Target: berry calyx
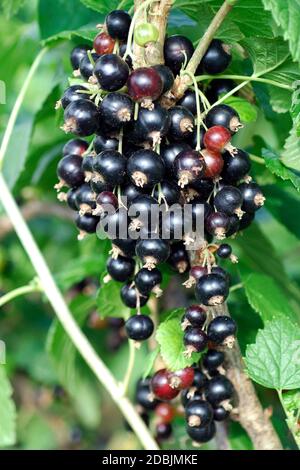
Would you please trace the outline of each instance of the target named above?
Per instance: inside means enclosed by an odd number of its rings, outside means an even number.
[[[219,274],[212,274],[203,275],[197,282],[195,291],[197,300],[201,303],[208,306],[214,306],[222,304],[228,296],[229,292],[229,288],[227,280]]]
[[[187,367],[171,373],[170,372],[169,384],[174,388],[181,390],[189,388],[192,384],[194,380],[194,369],[191,367]]]
[[[264,204],[265,198],[260,187],[256,183],[253,182],[249,183],[243,183],[238,186],[239,191],[241,192],[242,198],[242,210],[248,213],[251,213],[256,211]]]
[[[175,106],[169,111],[170,121],[170,125],[168,133],[168,136],[171,141],[181,141],[189,137],[189,135],[193,132],[194,126],[194,117],[192,113],[188,109],[181,106]]]
[[[156,184],[160,182],[163,178],[165,170],[163,162],[160,156],[156,152],[149,150],[144,149],[133,153],[128,160],[127,165],[127,173],[133,183],[137,186],[143,188],[153,187]]]
[[[175,173],[177,177],[178,181],[178,185],[182,188],[200,178],[204,176],[205,170],[205,162],[201,155],[198,151],[194,150],[187,150],[178,154],[175,159],[174,164]]]
[[[187,422],[190,427],[195,427],[199,428],[207,425],[212,421],[213,417],[213,410],[210,404],[203,400],[192,400],[186,405],[185,412]]]
[[[64,112],[64,124],[63,129],[66,133],[70,132],[79,136],[88,136],[96,132],[99,124],[98,120],[99,118],[98,109],[92,101],[84,99],[79,100],[71,102],[67,107]]]
[[[197,352],[201,352],[205,350],[207,346],[208,339],[206,333],[200,328],[192,327],[190,327],[185,330],[184,335],[183,341],[186,348],[183,354],[187,357],[191,357],[192,353]]]
[[[159,239],[142,239],[137,242],[136,247],[136,255],[143,261],[144,267],[150,270],[155,269],[156,265],[162,262],[167,260],[170,252],[170,247],[169,243],[165,240]]]
[[[233,157],[237,153],[237,149],[232,146],[230,142],[232,136],[230,131],[226,128],[222,126],[214,126],[209,128],[204,135],[203,141],[206,148],[213,151],[217,152],[221,152],[227,150]]]
[[[150,271],[146,268],[142,268],[136,275],[134,279],[135,285],[139,291],[143,295],[149,295],[153,292],[156,296],[156,297],[160,297],[162,295],[162,291],[160,287],[162,280],[162,275],[159,269],[155,268]]]
[[[198,305],[192,305],[188,307],[187,307],[183,316],[181,324],[183,330],[184,330],[190,326],[199,327],[201,328],[204,324],[207,318],[205,310],[200,306]]]
[[[209,323],[208,327],[207,332],[209,340],[217,344],[221,344],[226,346],[232,348],[235,341],[235,337],[237,329],[236,322],[231,318],[227,316],[218,316]]]
[[[243,197],[241,191],[237,188],[233,186],[225,186],[219,190],[214,198],[214,205],[217,211],[225,214],[230,215],[236,214],[240,219],[244,213],[241,208],[243,201]]]

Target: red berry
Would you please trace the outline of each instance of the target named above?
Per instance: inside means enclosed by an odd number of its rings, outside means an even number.
[[[178,390],[182,390],[188,388],[192,385],[194,378],[194,369],[191,367],[186,367],[186,368],[176,371],[172,373],[171,374],[169,381],[172,387]]]
[[[94,41],[93,46],[97,54],[101,55],[104,54],[109,54],[113,52],[115,43],[114,39],[110,37],[107,33],[103,32],[102,32],[95,37]]]
[[[155,409],[155,414],[159,417],[161,422],[165,423],[169,423],[172,421],[175,414],[174,408],[168,403],[160,403]]]
[[[171,400],[176,397],[179,393],[178,389],[172,387],[169,382],[171,372],[166,369],[161,369],[155,373],[155,374],[152,378],[151,383],[152,391],[156,397],[162,400]]]
[[[223,159],[220,153],[218,152],[207,149],[203,149],[201,153],[204,159],[206,167],[204,177],[207,178],[215,178],[219,176],[222,171],[224,163]]]
[[[163,84],[161,78],[157,70],[151,67],[142,67],[133,71],[130,75],[127,82],[128,92],[132,99],[139,102],[145,100],[155,100],[162,94]]]

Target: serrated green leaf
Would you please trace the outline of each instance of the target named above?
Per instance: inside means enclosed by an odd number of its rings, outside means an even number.
[[[264,322],[277,317],[286,316],[295,321],[296,317],[288,303],[286,296],[274,279],[266,275],[258,273],[253,273],[249,275],[244,275],[242,272],[241,276],[245,290],[246,295],[250,305],[261,317]]]
[[[43,41],[42,42],[43,45],[46,45],[50,47],[54,46],[61,41],[67,40],[69,41],[76,37],[79,38],[84,39],[86,43],[92,43],[94,39],[97,34],[97,32],[96,28],[84,28],[74,31],[62,31],[56,34],[49,37]]]
[[[131,309],[125,306],[122,301],[120,296],[121,284],[112,280],[106,283],[102,284],[98,292],[97,298],[97,302],[99,315],[103,318],[111,316],[112,317],[121,317],[125,319],[129,317]]]
[[[249,376],[258,383],[268,388],[280,390],[288,390],[295,389],[300,387],[300,360],[299,356],[300,334],[300,328],[292,323],[286,317],[266,322],[264,329],[259,331],[257,335],[255,344],[250,345],[247,347],[245,360]]]
[[[266,167],[270,170],[272,174],[274,174],[283,180],[289,180],[297,190],[300,191],[300,174],[299,174],[291,169],[287,168],[282,162],[277,154],[273,150],[264,148],[262,150],[262,155],[265,159]]]
[[[190,358],[186,358],[183,353],[184,353],[185,347],[183,343],[183,332],[181,328],[181,324],[179,318],[174,318],[165,321],[159,325],[156,334],[156,339],[160,346],[160,353],[168,369],[173,370],[178,370],[191,365],[196,362],[198,362],[201,356],[201,353],[193,353]]]
[[[299,159],[300,151],[300,137],[298,136],[295,128],[292,128],[290,132],[289,136],[286,140],[283,151],[281,156],[281,160],[287,167],[300,172],[300,157]]]
[[[80,0],[81,3],[87,7],[101,13],[108,13],[113,10],[118,9],[128,9],[132,6],[133,2],[133,1],[129,0],[125,0],[121,1],[117,0]]]
[[[0,447],[5,447],[14,445],[16,441],[16,408],[13,400],[12,399],[12,389],[9,381],[7,377],[4,365],[0,365]]]
[[[289,56],[289,52],[286,43],[282,39],[278,38],[274,39],[258,38],[249,38],[242,40],[242,44],[248,53],[251,59],[253,66],[254,73],[257,77],[263,75],[272,71],[281,65],[287,60]]]
[[[258,111],[255,105],[252,104],[248,101],[246,99],[234,96],[230,96],[223,102],[226,104],[230,106],[235,109],[238,113],[241,119],[241,121],[246,123],[249,122],[255,122],[257,118],[257,115]]]
[[[299,448],[300,448],[300,431],[299,424],[300,402],[300,389],[288,391],[281,394],[281,402],[286,414],[286,421],[289,428],[293,434],[293,436]]]
[[[294,82],[294,92],[292,96],[292,105],[290,111],[293,119],[294,127],[296,131],[296,135],[300,138],[300,81],[298,80]]]

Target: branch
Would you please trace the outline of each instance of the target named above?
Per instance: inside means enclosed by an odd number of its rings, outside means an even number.
[[[132,403],[124,396],[122,388],[119,386],[107,367],[99,357],[75,321],[65,302],[65,301],[54,280],[48,266],[31,233],[1,173],[0,174],[0,200],[7,214],[10,218],[16,232],[37,274],[44,292],[63,327],[78,351],[119,408],[139,439],[145,449],[150,450],[158,450],[157,445],[143,421],[136,411]]]

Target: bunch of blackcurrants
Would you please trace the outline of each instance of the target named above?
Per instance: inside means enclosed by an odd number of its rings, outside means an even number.
[[[231,107],[222,103],[222,96],[235,88],[233,80],[217,78],[201,89],[195,76],[190,76],[192,85],[176,102],[174,90],[179,76],[184,77],[186,67],[194,52],[193,43],[186,37],[178,35],[167,37],[164,44],[164,64],[135,68],[134,43],[143,51],[158,40],[158,30],[150,23],[136,23],[126,11],[118,10],[110,12],[91,46],[77,45],[70,54],[74,75],[57,106],[64,109],[64,131],[79,136],[66,143],[57,170],[59,181],[56,187],[59,199],[66,202],[75,213],[80,240],[88,233],[105,233],[112,242],[111,255],[107,262],[107,275],[102,282],[112,279],[125,284],[121,289],[121,299],[126,306],[137,311],[125,322],[127,336],[138,343],[149,338],[155,329],[152,319],[140,311],[151,295],[161,296],[162,275],[158,265],[167,261],[180,275],[189,272],[185,287],[195,286],[195,295],[199,304],[188,307],[182,320],[183,338],[186,358],[194,352],[204,352],[206,376],[197,366],[193,371],[193,380],[187,385],[168,385],[172,394],[159,393],[157,382],[175,373],[158,371],[151,381],[154,395],[163,400],[174,398],[182,388],[188,424],[188,433],[195,441],[203,442],[214,434],[213,418],[219,420],[230,412],[219,404],[232,397],[232,384],[218,370],[223,360],[223,353],[212,348],[232,347],[236,330],[235,322],[226,315],[216,316],[214,308],[223,304],[229,294],[229,274],[217,264],[218,258],[238,262],[230,245],[222,241],[251,225],[257,210],[265,203],[262,191],[249,175],[251,163],[248,153],[231,145],[232,136],[242,127],[238,113]],[[229,48],[216,38],[211,43],[195,74],[218,74],[224,71],[232,60]],[[199,217],[203,218],[204,232],[202,243],[191,263],[188,251],[197,231]],[[191,215],[190,224],[186,228],[184,211],[189,205]],[[159,207],[159,217],[153,222],[153,207]],[[216,390],[220,395],[220,399],[213,398]],[[174,204],[181,210],[171,211]],[[59,191],[65,186],[69,188],[67,192]]]

